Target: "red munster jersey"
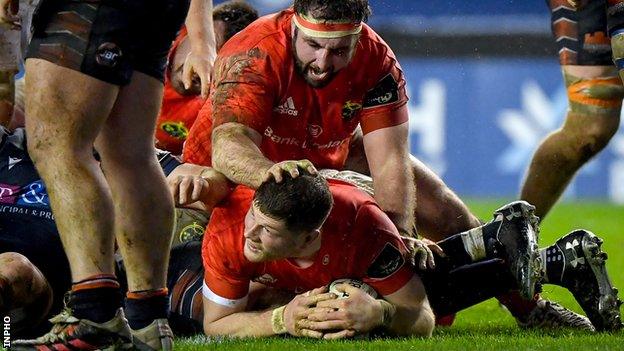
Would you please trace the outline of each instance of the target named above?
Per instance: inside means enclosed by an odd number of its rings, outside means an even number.
[[[198,113],[205,101],[199,95],[193,95],[185,96],[178,93],[173,87],[170,78],[169,71],[165,76],[165,80],[163,100],[160,113],[157,120],[156,137],[158,147],[166,150],[176,155],[181,155],[183,144],[187,137],[190,129],[197,117]],[[170,51],[169,56],[170,61],[174,58],[176,50],[180,44],[187,36],[186,28],[182,28]]]
[[[397,291],[409,281],[415,272],[406,261],[407,250],[393,224],[369,196],[352,185],[338,181],[330,180],[330,189],[334,199],[334,206],[321,231],[321,247],[315,256],[313,265],[303,269],[289,259],[258,263],[249,262],[244,255],[244,218],[251,205],[254,191],[240,185],[223,205],[214,209],[204,237],[202,252],[205,273],[203,293],[206,298],[221,305],[234,306],[245,303],[250,281],[260,282],[266,285],[298,293],[320,287],[340,278],[350,278],[363,280],[382,295],[388,295]]]
[[[191,130],[184,151],[184,161],[206,165],[211,165],[211,135],[213,122],[215,128],[224,123],[235,121],[254,129],[263,136],[261,148],[264,155],[275,162],[291,159],[309,159],[318,168],[341,169],[347,157],[350,138],[360,123],[365,134],[382,128],[398,125],[407,121],[405,83],[401,69],[391,49],[371,28],[364,24],[352,59],[348,66],[338,72],[329,84],[321,88],[312,87],[296,72],[292,51],[292,37],[291,33],[293,10],[289,9],[276,14],[268,15],[256,21],[227,42],[220,51],[216,62],[210,100],[201,110],[197,122]]]

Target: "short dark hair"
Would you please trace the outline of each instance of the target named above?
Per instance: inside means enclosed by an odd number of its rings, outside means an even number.
[[[249,25],[259,17],[258,11],[245,1],[241,0],[229,0],[214,7],[212,15],[213,15],[213,20],[219,20],[225,23],[224,43],[237,33]]]
[[[299,14],[311,16],[316,19],[331,21],[340,21],[347,20],[354,23],[361,22],[366,22],[372,12],[367,0],[294,0],[294,10]]]
[[[292,232],[307,232],[319,228],[328,216],[333,204],[333,199],[326,180],[322,177],[305,174],[294,178],[284,174],[282,182],[276,183],[273,179],[263,182],[255,193],[254,202],[258,209],[265,215],[278,220],[285,220],[286,227]]]

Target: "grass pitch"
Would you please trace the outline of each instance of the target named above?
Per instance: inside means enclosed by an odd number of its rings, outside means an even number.
[[[268,350],[383,350],[387,351],[400,350],[531,350],[624,350],[624,332],[613,334],[594,334],[569,330],[557,331],[528,331],[519,329],[510,315],[494,300],[490,300],[459,313],[452,327],[438,328],[431,339],[391,339],[327,342],[293,338],[278,338],[235,340],[211,340],[201,337],[177,340],[176,350],[186,351],[195,350]],[[558,238],[574,229],[581,228],[590,230],[604,239],[603,250],[609,254],[607,265],[613,284],[621,290],[620,296],[624,296],[624,212],[624,206],[615,206],[597,202],[589,203],[560,203],[543,222],[540,237],[541,246],[550,245]],[[578,312],[582,311],[571,295],[564,289],[547,285],[542,295]],[[489,220],[493,211],[506,201],[469,201],[470,208],[483,219]]]

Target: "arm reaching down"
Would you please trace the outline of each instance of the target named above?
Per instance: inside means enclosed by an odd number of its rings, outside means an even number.
[[[408,122],[395,126],[376,130],[364,135],[363,140],[366,155],[369,165],[375,191],[375,199],[379,205],[387,214],[402,234],[409,236],[415,236],[415,224],[416,192],[413,179],[413,173],[409,158],[408,131]],[[407,106],[402,106],[399,110],[405,110],[401,113],[407,113]]]

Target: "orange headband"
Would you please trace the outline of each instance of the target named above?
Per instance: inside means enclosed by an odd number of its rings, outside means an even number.
[[[337,38],[360,33],[362,27],[362,23],[342,22],[331,22],[320,20],[318,20],[295,13],[293,19],[296,26],[307,36],[321,38]]]

